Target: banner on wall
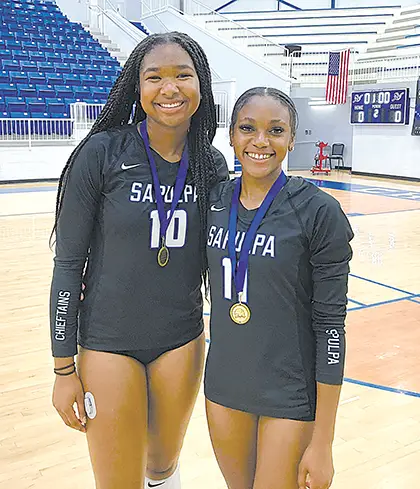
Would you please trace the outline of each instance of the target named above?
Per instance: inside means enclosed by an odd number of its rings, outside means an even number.
[[[420,79],[419,77],[417,84],[416,96],[415,107],[414,119],[413,123],[412,134],[414,136],[420,136]]]

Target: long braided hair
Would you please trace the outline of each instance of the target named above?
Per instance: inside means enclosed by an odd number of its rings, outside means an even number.
[[[201,96],[201,101],[198,109],[191,119],[190,129],[188,134],[189,166],[197,192],[201,228],[200,235],[200,246],[202,258],[201,274],[207,290],[208,279],[207,274],[208,266],[205,245],[206,241],[207,215],[209,189],[216,179],[216,168],[211,149],[211,144],[215,136],[217,127],[216,112],[211,83],[211,73],[207,58],[199,44],[186,34],[178,32],[171,32],[162,34],[153,34],[144,39],[132,52],[110,92],[105,106],[86,137],[81,142],[71,154],[63,170],[59,180],[56,204],[55,222],[52,234],[56,231],[68,178],[73,164],[81,149],[90,137],[94,134],[124,125],[130,122],[135,124],[147,118],[142,106],[140,98],[139,81],[140,71],[144,57],[157,46],[167,44],[177,44],[186,51],[192,60],[199,80]]]
[[[239,112],[248,102],[252,98],[256,96],[265,97],[270,97],[276,100],[288,109],[290,117],[290,125],[292,138],[295,139],[298,125],[298,113],[295,105],[292,99],[286,94],[278,89],[271,87],[254,87],[244,92],[237,100],[233,109],[230,126],[230,134],[232,135],[236,124]]]

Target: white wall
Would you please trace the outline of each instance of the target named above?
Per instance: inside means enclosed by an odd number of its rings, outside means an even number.
[[[306,98],[293,98],[298,111],[300,123],[298,128],[295,149],[289,156],[289,170],[299,170],[310,169],[313,165],[316,151],[315,142],[322,141],[331,145],[334,143],[345,143],[345,152],[344,154],[345,166],[351,166],[352,158],[353,134],[353,127],[349,124],[350,112],[349,104],[337,106],[309,106],[310,99]]]
[[[89,12],[86,0],[56,0],[57,4],[64,14],[73,22],[87,22],[89,18]]]
[[[2,145],[0,148],[0,182],[22,180],[58,179],[67,160],[74,148],[73,146],[40,146],[34,147],[30,151],[28,147],[21,148],[13,147],[13,145],[6,147]]]
[[[0,147],[0,183],[16,181],[26,181],[37,180],[58,179],[67,160],[75,146],[53,146],[49,145],[43,146],[35,146],[30,150],[28,146],[24,147],[6,146],[2,144]],[[218,129],[216,135],[213,145],[222,152],[227,160],[229,169],[233,171],[234,163],[234,157],[232,149],[229,145],[228,132],[226,129]]]
[[[308,169],[311,165],[316,148],[312,145],[318,138],[329,143],[342,142],[346,145],[345,164],[352,167],[352,171],[362,173],[420,178],[420,138],[411,136],[411,130],[413,121],[416,90],[416,81],[411,82],[374,85],[357,85],[354,90],[372,90],[378,87],[382,89],[393,89],[410,88],[410,118],[409,125],[396,127],[384,125],[376,126],[350,125],[350,102],[345,106],[340,106],[335,109],[309,109],[307,103],[309,97],[323,97],[325,93],[324,89],[308,88],[297,88],[292,91],[292,96],[298,108],[300,120],[296,149],[289,157],[289,169]],[[305,135],[305,129],[312,130],[312,135]]]

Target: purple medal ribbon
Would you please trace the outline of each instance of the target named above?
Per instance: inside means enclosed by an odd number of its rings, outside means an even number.
[[[240,253],[238,262],[237,260],[235,247],[236,233],[236,229],[240,191],[241,189],[241,177],[236,180],[232,200],[229,219],[228,249],[232,267],[232,274],[237,294],[238,294],[240,303],[243,290],[246,272],[248,267],[249,255],[256,233],[266,213],[274,199],[287,182],[287,178],[282,170],[279,176],[273,184],[255,215],[245,237]]]
[[[160,234],[161,242],[165,243],[166,232],[183,191],[188,170],[188,151],[187,144],[185,144],[176,179],[171,207],[168,217],[165,212],[163,197],[160,188],[160,184],[157,170],[153,155],[151,151],[149,139],[147,131],[147,123],[145,119],[140,125],[140,132],[144,142],[151,169],[159,218],[160,224]]]

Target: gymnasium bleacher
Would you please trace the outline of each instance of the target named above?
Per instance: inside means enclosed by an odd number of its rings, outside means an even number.
[[[357,7],[351,8],[293,10],[270,11],[260,12],[223,12],[223,18],[208,16],[205,23],[208,29],[217,32],[224,36],[229,35],[234,43],[240,41],[246,35],[250,50],[261,48],[261,39],[255,36],[253,41],[252,32],[269,40],[281,45],[290,44],[296,44],[302,47],[302,52],[316,52],[334,49],[355,48],[358,52],[365,50],[368,44],[384,31],[387,24],[400,7]],[[246,34],[240,28],[250,29]]]
[[[79,101],[102,105],[106,100],[109,91],[121,69],[120,64],[80,24],[71,22],[60,10],[54,2],[47,0],[4,0],[0,13],[0,118],[68,118],[70,114],[70,105]]]
[[[386,27],[385,31],[378,36],[373,44],[368,46],[364,58],[388,55],[393,55],[402,56],[411,53],[418,53],[420,48],[420,5],[403,8],[393,18],[390,24]]]

